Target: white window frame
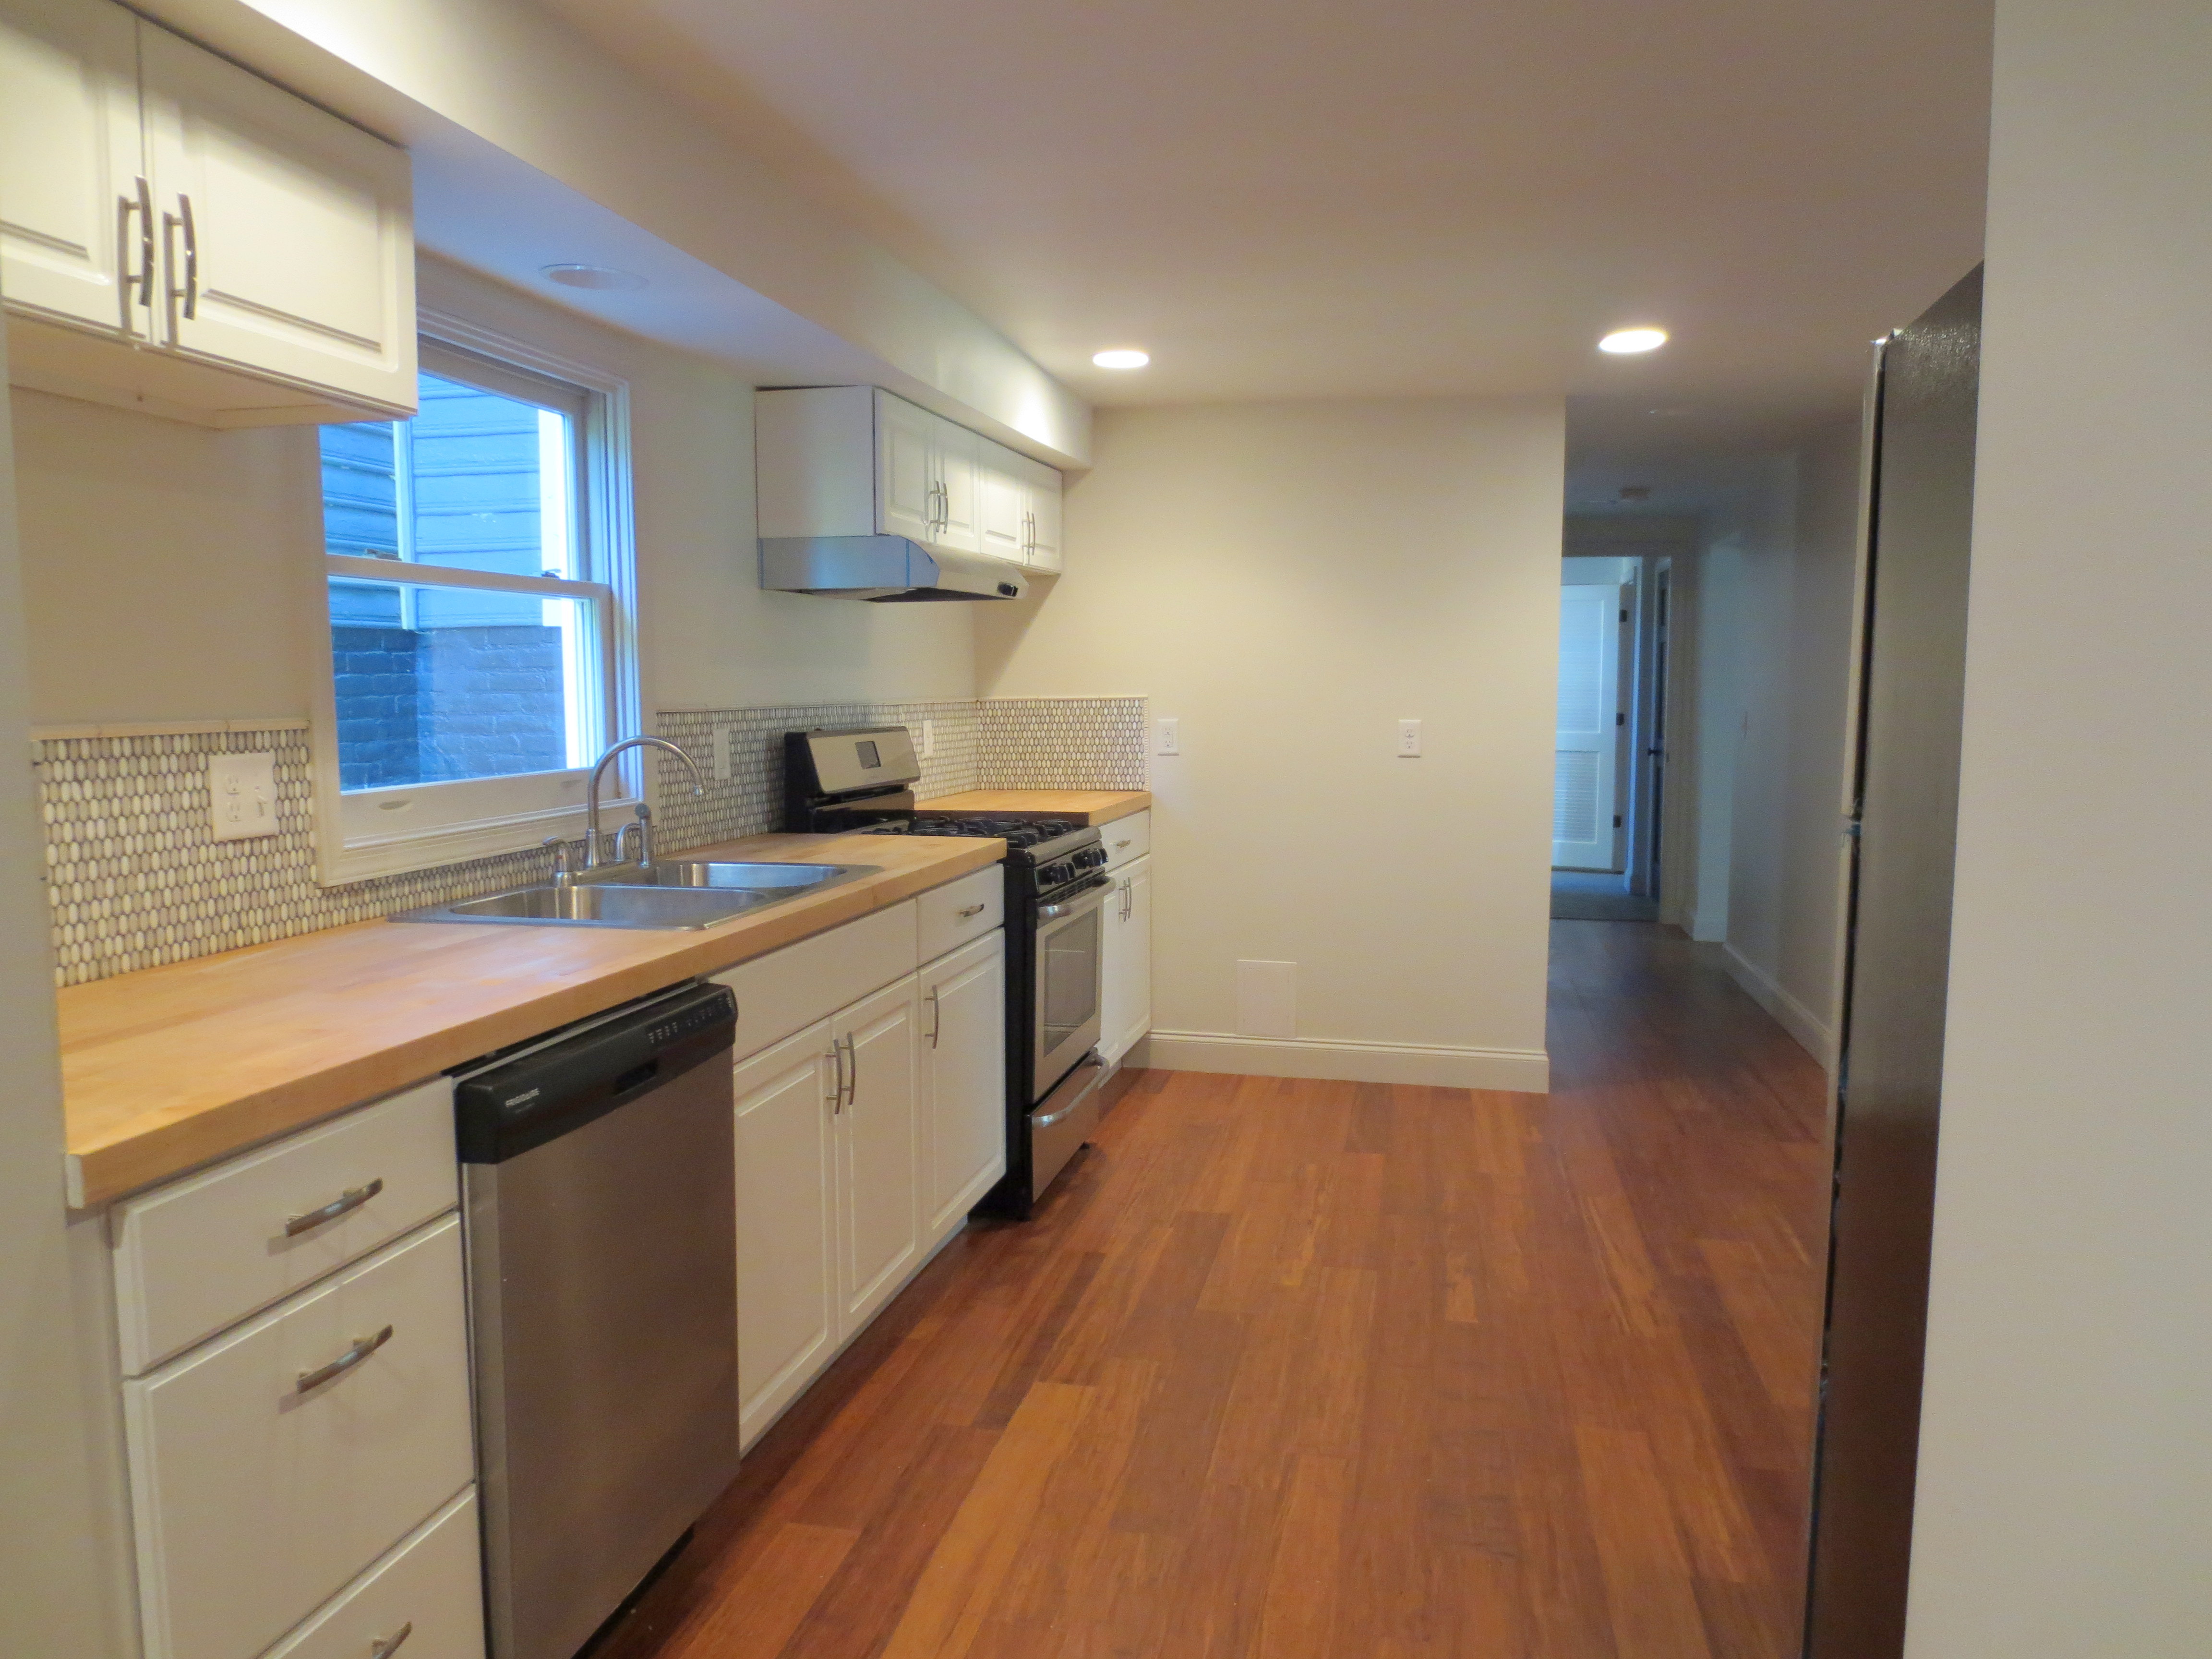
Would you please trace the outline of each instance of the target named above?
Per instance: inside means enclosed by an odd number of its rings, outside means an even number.
[[[345,793],[340,787],[335,679],[327,583],[331,576],[529,593],[580,600],[589,608],[607,689],[597,725],[603,746],[641,732],[628,382],[619,377],[448,314],[425,309],[417,320],[427,366],[434,374],[440,346],[578,388],[586,394],[576,446],[579,549],[586,580],[514,576],[322,553],[308,619],[317,672],[311,732],[318,882],[335,885],[536,848],[549,836],[575,840],[583,834],[588,767]],[[620,815],[643,799],[643,763],[632,750],[611,774],[602,810]]]

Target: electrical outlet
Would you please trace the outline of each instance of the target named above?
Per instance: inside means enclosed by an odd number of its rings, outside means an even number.
[[[246,754],[220,754],[210,757],[209,770],[213,837],[220,842],[275,836],[278,831],[273,751]]]
[[[1161,756],[1180,756],[1179,717],[1160,718],[1157,722],[1157,739],[1155,753]]]
[[[713,763],[714,776],[720,781],[732,781],[735,776],[734,728],[727,726],[714,728],[713,738],[714,757]]]
[[[1418,719],[1401,719],[1398,722],[1398,735],[1396,754],[1399,757],[1419,757],[1422,752],[1421,741],[1421,720]]]
[[[920,758],[929,758],[934,756],[935,751],[933,720],[926,719],[921,722],[921,735]]]

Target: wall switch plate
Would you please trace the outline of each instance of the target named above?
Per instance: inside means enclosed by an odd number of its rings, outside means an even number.
[[[935,751],[933,720],[926,719],[921,722],[921,733],[920,758],[929,758],[934,756]]]
[[[273,751],[246,754],[219,754],[210,757],[209,769],[213,836],[218,842],[275,836],[278,831]]]
[[[1398,722],[1398,733],[1396,754],[1399,757],[1419,757],[1421,754],[1421,720],[1418,719],[1401,719]]]
[[[727,726],[713,728],[713,773],[717,781],[727,782],[733,780],[735,774],[735,757],[734,749],[735,728]]]
[[[1180,755],[1179,717],[1160,718],[1157,722],[1157,738],[1155,752],[1161,756],[1176,756]]]
[[[1247,959],[1236,962],[1237,1034],[1265,1038],[1295,1038],[1297,1032],[1297,963]]]

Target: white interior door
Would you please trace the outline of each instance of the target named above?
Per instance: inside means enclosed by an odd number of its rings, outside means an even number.
[[[1620,720],[1620,617],[1626,590],[1617,583],[1565,586],[1560,590],[1559,672],[1555,768],[1553,863],[1555,867],[1608,872],[1617,870],[1618,750]]]
[[[206,360],[234,364],[408,415],[416,410],[416,351],[410,166],[405,153],[154,26],[143,26],[140,38],[156,216],[163,259],[167,334],[174,349]]]
[[[119,6],[88,0],[16,0],[0,18],[0,286],[9,308],[146,337],[153,313],[137,287],[125,290],[124,278],[139,274],[146,247],[137,177],[142,173],[135,17]]]

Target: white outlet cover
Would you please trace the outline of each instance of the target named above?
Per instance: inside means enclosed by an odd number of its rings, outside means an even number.
[[[921,722],[921,732],[920,758],[932,758],[935,753],[933,720],[926,719]]]
[[[1398,722],[1398,739],[1396,751],[1398,757],[1419,757],[1422,752],[1421,722],[1420,719],[1401,719]]]
[[[213,839],[224,842],[275,836],[279,830],[273,752],[211,755],[209,765]]]
[[[1179,717],[1165,717],[1158,720],[1157,726],[1156,753],[1162,756],[1176,756],[1180,754]]]
[[[735,729],[727,726],[714,728],[714,769],[716,779],[720,781],[731,781],[735,776],[734,740]]]

